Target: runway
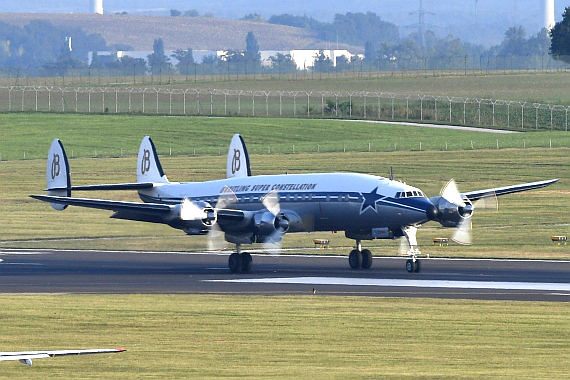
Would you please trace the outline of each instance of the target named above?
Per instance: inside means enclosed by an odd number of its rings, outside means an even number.
[[[373,268],[366,270],[351,270],[346,256],[253,255],[254,267],[251,273],[231,274],[227,268],[228,252],[224,254],[94,251],[18,250],[2,249],[0,255],[0,293],[100,293],[105,294],[138,293],[238,294],[245,295],[317,295],[403,297],[570,302],[570,261],[422,259],[422,273],[410,274],[404,268],[405,258],[374,258]]]

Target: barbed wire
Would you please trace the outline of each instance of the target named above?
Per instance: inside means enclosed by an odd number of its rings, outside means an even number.
[[[222,115],[280,117],[310,117],[416,121],[427,122],[446,122],[460,125],[561,130],[567,131],[570,106],[498,99],[477,98],[422,94],[400,94],[389,92],[351,91],[318,91],[286,90],[280,91],[258,90],[148,87],[66,87],[39,85],[35,86],[0,86],[0,112],[131,113],[177,115],[205,115],[218,116]]]

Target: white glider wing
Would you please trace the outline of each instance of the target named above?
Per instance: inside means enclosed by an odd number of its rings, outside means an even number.
[[[59,356],[78,355],[92,354],[113,353],[123,352],[127,350],[119,348],[114,349],[96,349],[74,350],[60,350],[38,351],[9,352],[0,352],[0,361],[18,361],[29,366],[32,366],[32,359],[39,359]]]

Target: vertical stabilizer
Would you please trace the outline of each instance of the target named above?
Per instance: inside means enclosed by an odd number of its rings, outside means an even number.
[[[71,185],[68,161],[63,145],[60,140],[56,138],[52,143],[48,155],[46,174],[46,180],[48,195],[56,196],[69,197],[71,196]],[[62,210],[66,208],[66,205],[50,203],[53,208],[57,210]]]
[[[151,183],[170,183],[164,173],[157,154],[155,146],[152,140],[149,136],[145,136],[142,141],[140,146],[138,155],[137,178],[137,182]]]
[[[249,156],[243,138],[239,134],[235,134],[232,139],[230,145],[228,153],[227,162],[227,178],[238,178],[251,176],[251,172]]]

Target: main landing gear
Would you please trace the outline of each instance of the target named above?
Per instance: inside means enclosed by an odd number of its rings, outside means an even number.
[[[418,256],[422,254],[418,248],[416,236],[417,228],[413,226],[408,226],[402,229],[407,240],[409,250],[404,253],[411,257],[406,262],[406,270],[410,273],[419,273],[421,270],[421,264]],[[351,251],[349,255],[349,264],[352,269],[369,269],[372,265],[372,255],[369,249],[362,249],[361,240],[356,240],[356,248]]]
[[[352,250],[349,255],[349,264],[352,269],[369,269],[372,265],[373,260],[371,251],[367,249],[362,250],[361,241],[357,239],[356,245],[356,249]]]
[[[239,244],[236,244],[236,251],[238,252],[232,253],[229,257],[228,264],[229,268],[232,273],[249,272],[251,271],[253,265],[252,258],[251,254],[247,253],[242,253],[241,248]]]

